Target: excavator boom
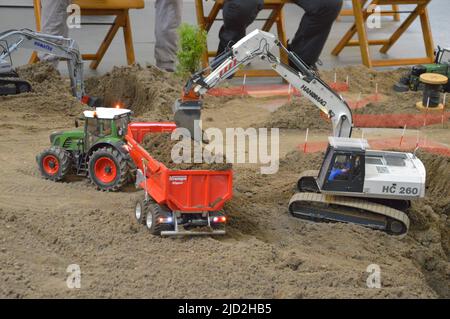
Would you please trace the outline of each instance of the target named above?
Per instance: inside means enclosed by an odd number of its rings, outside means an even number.
[[[0,33],[0,96],[2,93],[2,87],[6,87],[8,83],[13,84],[19,82],[23,84],[25,81],[10,76],[13,70],[13,66],[11,60],[11,54],[20,48],[24,48],[53,55],[59,59],[67,61],[72,93],[77,99],[82,100],[85,96],[85,91],[83,79],[83,63],[77,43],[73,40],[68,38],[40,33],[25,29],[21,30],[10,30]],[[8,94],[8,91],[4,91],[4,94]]]
[[[212,63],[213,66],[201,71],[193,76],[185,86],[183,98],[177,101],[174,106],[175,120],[178,126],[191,130],[191,136],[195,136],[194,132],[198,129],[194,122],[200,120],[201,109],[202,105],[201,98],[207,91],[232,75],[240,68],[257,58],[267,62],[277,73],[294,87],[301,92],[325,114],[330,118],[333,126],[333,135],[339,137],[350,137],[352,128],[352,116],[350,108],[342,97],[337,94],[324,82],[299,58],[292,52],[283,47],[273,34],[259,30],[255,30],[238,42],[227,52]],[[291,60],[299,70],[299,72],[281,62],[279,58],[273,55],[270,51],[274,46],[278,46],[285,50]],[[203,74],[210,72],[205,78]]]

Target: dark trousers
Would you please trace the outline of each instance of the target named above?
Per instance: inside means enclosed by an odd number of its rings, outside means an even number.
[[[342,6],[342,0],[294,0],[300,7],[304,9],[305,13],[300,22],[299,27],[294,37],[290,43],[290,50],[294,51],[305,62],[310,65],[314,65],[317,61],[322,51],[331,29],[333,23],[339,14]],[[224,2],[223,15],[224,23],[219,33],[220,45],[219,43],[218,54],[222,53],[226,48],[231,46],[245,36],[247,27],[254,21],[258,13],[262,8],[264,0],[228,0]]]

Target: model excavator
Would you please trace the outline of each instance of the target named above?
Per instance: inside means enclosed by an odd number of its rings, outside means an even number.
[[[294,53],[287,50],[271,33],[255,30],[239,41],[225,54],[215,60],[210,67],[195,74],[186,84],[183,97],[174,104],[174,116],[178,127],[183,127],[191,131],[192,137],[199,130],[197,122],[200,118],[202,105],[201,98],[208,90],[233,74],[240,68],[256,58],[266,61],[275,71],[319,108],[331,121],[333,129],[333,136],[329,137],[329,142],[320,171],[308,171],[301,174],[297,184],[298,192],[291,197],[289,204],[289,212],[296,217],[316,221],[352,223],[379,230],[395,235],[405,234],[409,227],[409,219],[405,212],[410,205],[410,201],[424,196],[426,172],[423,163],[413,153],[393,152],[371,150],[367,141],[363,139],[351,138],[352,128],[352,113],[347,103],[323,81]],[[285,51],[294,67],[286,65],[269,51],[276,45]]]
[[[20,48],[25,48],[44,53],[50,54],[59,59],[67,61],[68,70],[71,83],[72,94],[80,101],[91,106],[100,106],[101,101],[99,99],[86,97],[83,79],[83,61],[77,44],[73,39],[40,33],[25,29],[21,30],[10,30],[0,33],[0,95],[12,95],[30,92],[32,89],[30,83],[20,78],[16,71],[14,71],[11,54]]]

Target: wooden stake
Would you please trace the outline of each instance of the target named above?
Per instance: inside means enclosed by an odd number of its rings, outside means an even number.
[[[443,129],[444,127],[444,116],[446,105],[446,97],[447,93],[444,93],[443,102],[443,107],[441,117],[441,122]]]
[[[430,97],[428,97],[427,102],[425,114],[423,126],[426,126],[428,113],[430,100]]]
[[[362,95],[362,92],[359,92],[359,93],[356,106],[358,109],[360,107],[360,103]]]
[[[415,148],[418,149],[419,148],[420,130],[417,130],[417,133],[416,146]]]
[[[292,86],[293,85],[289,84],[288,91],[288,101],[291,102],[292,97],[291,94]]]
[[[404,137],[406,129],[406,125],[405,123],[403,130],[402,129],[402,134],[400,140],[399,147],[401,147]]]
[[[376,82],[375,89],[375,100],[378,101],[379,99],[378,82],[377,84]]]
[[[307,149],[307,145],[309,132],[309,128],[307,128],[306,131],[306,133],[304,145],[303,152],[306,153]]]

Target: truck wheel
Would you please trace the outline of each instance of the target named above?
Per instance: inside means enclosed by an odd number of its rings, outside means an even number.
[[[53,146],[41,152],[36,158],[41,175],[45,178],[54,181],[59,181],[63,179],[68,173],[70,169],[70,157],[69,153],[62,148],[58,146]]]
[[[173,226],[170,224],[164,224],[159,222],[159,219],[165,217],[162,207],[152,200],[146,202],[145,208],[146,206],[145,213],[145,225],[151,234],[157,236],[161,235],[161,231],[168,231],[173,230]]]
[[[146,212],[148,209],[148,201],[143,200],[139,200],[136,202],[135,209],[135,215],[134,213],[135,218],[138,223],[139,224],[144,225],[146,222]]]
[[[88,168],[91,181],[100,191],[118,191],[127,183],[129,174],[128,171],[129,166],[127,162],[118,151],[110,147],[105,147],[97,150],[90,156]]]

